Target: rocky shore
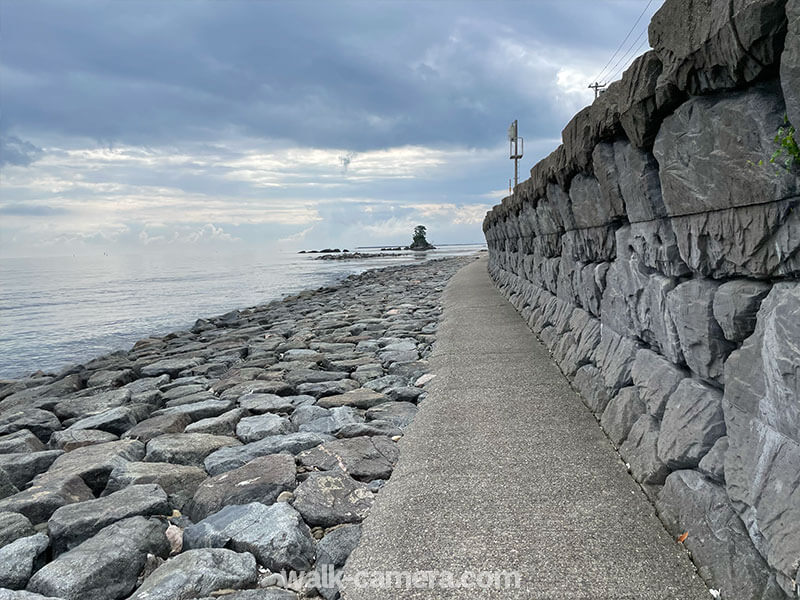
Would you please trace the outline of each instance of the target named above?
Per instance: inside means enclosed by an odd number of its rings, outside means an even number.
[[[311,291],[268,304],[198,321],[190,330],[141,340],[130,351],[112,353],[54,375],[40,373],[0,384],[0,599],[130,600],[182,600],[223,596],[231,600],[283,600],[321,596],[329,600],[338,597],[337,588],[321,585],[340,569],[360,538],[360,524],[398,459],[397,442],[425,396],[427,364],[440,313],[439,298],[448,278],[472,258],[451,258],[410,266],[384,268],[349,277],[339,286]],[[284,571],[318,573],[288,590],[276,586],[275,574]]]

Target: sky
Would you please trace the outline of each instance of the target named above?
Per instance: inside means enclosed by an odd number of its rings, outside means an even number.
[[[589,82],[615,80],[634,57],[648,49],[646,26],[664,0],[395,1],[179,0],[146,2],[137,0],[0,0],[0,256],[187,253],[406,244],[416,224],[426,225],[431,243],[481,243],[483,215],[506,194],[514,163],[508,159],[507,126],[516,118],[526,143],[520,178],[560,143],[560,132],[575,112],[593,100]]]

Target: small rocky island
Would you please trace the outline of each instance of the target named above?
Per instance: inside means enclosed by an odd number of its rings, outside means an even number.
[[[435,246],[429,243],[426,238],[427,228],[423,225],[417,225],[414,231],[412,244],[405,249],[416,251],[423,251],[435,249]]]

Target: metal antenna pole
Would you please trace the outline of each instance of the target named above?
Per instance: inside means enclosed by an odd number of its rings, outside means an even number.
[[[524,151],[524,139],[518,135],[518,122],[516,119],[509,128],[508,133],[508,137],[510,144],[510,159],[514,160],[514,191],[519,181],[518,170],[518,161],[523,157]]]
[[[589,88],[594,90],[595,94],[595,99],[597,99],[599,95],[602,91],[605,91],[606,84],[600,84],[599,82],[595,82],[595,83],[588,86]]]

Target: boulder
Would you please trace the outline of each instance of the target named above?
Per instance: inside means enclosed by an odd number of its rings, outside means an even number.
[[[282,502],[268,506],[255,502],[247,504],[227,506],[203,520],[187,528],[184,532],[184,548],[194,549],[212,547],[227,547],[240,552],[249,552],[254,555],[259,563],[272,571],[288,570],[303,571],[310,569],[314,556],[314,542],[308,527],[301,518],[299,513],[287,503]]]
[[[414,403],[402,402],[385,402],[374,406],[368,409],[365,414],[367,421],[379,420],[388,422],[398,427],[403,428],[407,427],[415,417],[418,409]]]
[[[107,496],[131,486],[149,484],[155,484],[166,492],[170,506],[182,511],[185,505],[192,497],[200,484],[207,479],[207,474],[204,469],[195,466],[179,465],[156,462],[129,462],[120,465],[112,470],[107,485],[101,495]]]
[[[81,447],[115,441],[119,439],[117,435],[103,431],[88,429],[69,429],[54,432],[51,437],[48,444],[51,448],[58,449],[69,452]]]
[[[618,180],[619,189],[625,204],[626,213],[630,223],[652,221],[666,216],[666,208],[663,201],[659,176],[658,164],[651,152],[641,150],[634,145],[626,141],[616,141],[613,146],[615,166]]]
[[[23,429],[12,433],[0,436],[0,454],[27,452],[35,452],[45,450],[46,446],[29,430]]]
[[[249,553],[238,553],[228,549],[214,548],[188,550],[166,561],[147,577],[141,586],[128,600],[191,600],[221,589],[238,589],[254,585],[259,577],[255,558]]]
[[[216,435],[221,435],[234,436],[238,422],[249,413],[244,409],[241,408],[228,411],[216,417],[211,417],[200,420],[187,426],[184,431],[186,433],[204,433]]]
[[[40,533],[39,534],[23,537],[11,543],[0,548],[0,563],[3,567],[0,571],[0,588],[6,588],[16,590],[23,589],[27,584],[31,576],[44,562],[44,557],[39,558],[49,546],[48,534]]]
[[[48,533],[52,542],[54,557],[72,549],[107,526],[127,518],[137,516],[171,515],[172,511],[169,505],[166,492],[159,485],[150,483],[130,486],[104,497],[64,506],[56,510],[48,521]]]
[[[393,424],[385,421],[376,420],[368,423],[352,423],[344,426],[336,432],[336,437],[341,438],[353,438],[367,436],[376,436],[391,437],[403,435],[403,431]]]
[[[204,462],[204,466],[209,474],[213,476],[240,467],[256,458],[272,454],[285,453],[295,454],[334,438],[328,435],[313,433],[300,432],[286,435],[269,437],[259,441],[240,446],[223,448],[209,455]]]
[[[764,282],[742,279],[725,282],[719,287],[714,295],[713,306],[713,313],[727,340],[734,342],[740,342],[751,335],[755,328],[756,322],[756,316],[762,300],[769,293],[771,286]]]
[[[164,415],[185,414],[193,421],[214,417],[216,417],[234,408],[235,404],[233,400],[204,399],[200,401],[174,406],[162,409],[153,414],[155,416]]]
[[[720,590],[724,598],[735,598],[745,600],[783,600],[785,597],[776,584],[774,576],[750,540],[744,526],[733,509],[723,487],[706,480],[698,471],[680,470],[670,474],[658,497],[657,508],[661,519],[670,533],[676,537],[688,534],[682,544],[692,553],[693,560],[699,567],[700,573],[713,589]]]
[[[254,442],[268,437],[288,434],[296,431],[295,426],[286,418],[275,414],[267,413],[265,414],[242,418],[236,427],[236,435],[242,442],[247,443]]]
[[[68,429],[75,430],[99,430],[117,435],[121,435],[130,429],[140,421],[146,419],[152,411],[152,407],[145,404],[132,404],[125,406],[112,408],[91,416],[80,419],[71,425]]]
[[[204,362],[203,358],[189,356],[188,357],[168,358],[162,359],[146,365],[141,368],[140,372],[143,377],[157,377],[161,375],[168,375],[174,378],[182,371],[198,366]]]
[[[181,433],[192,421],[191,415],[179,412],[172,412],[172,413],[155,416],[140,422],[125,433],[122,437],[138,440],[146,444],[148,442],[158,436],[171,433]]]
[[[348,524],[335,527],[328,531],[322,539],[317,543],[316,560],[316,568],[328,565],[338,568],[343,566],[349,556],[359,543],[361,535],[361,525],[357,524]]]
[[[22,514],[35,525],[46,522],[57,508],[73,503],[93,499],[94,495],[79,476],[75,475],[69,477],[57,478],[35,482],[28,488],[4,499],[0,500],[0,512],[8,511]]]
[[[294,405],[289,397],[283,397],[275,394],[254,393],[247,394],[239,398],[238,403],[241,408],[253,414],[276,413],[280,413],[287,414],[293,411]]]
[[[115,600],[127,597],[136,586],[137,578],[145,563],[148,553],[163,557],[169,555],[169,545],[164,534],[167,526],[163,521],[137,516],[110,525],[72,550],[61,555],[34,574],[27,586],[28,591],[70,600]]]
[[[744,92],[717,97],[696,97],[683,104],[670,116],[665,119],[654,144],[653,152],[658,162],[664,204],[670,216],[688,215],[783,200],[798,194],[797,178],[768,162],[775,148],[774,138],[782,123],[785,110],[780,90],[773,82],[758,85]],[[692,168],[687,168],[685,161],[686,156],[692,156]],[[758,165],[759,160],[766,163],[762,166]]]
[[[360,483],[341,471],[332,471],[328,472],[313,473],[295,489],[293,507],[298,510],[307,524],[329,527],[345,523],[359,523],[364,519],[372,505],[374,497],[365,484]]]
[[[22,489],[37,475],[47,470],[60,455],[65,453],[60,450],[44,450],[39,452],[23,453],[0,454],[0,467],[8,476],[10,482],[18,489]]]
[[[339,406],[326,411],[327,415],[303,424],[299,426],[299,430],[324,434],[335,434],[345,426],[353,424],[362,423],[364,418],[357,409],[347,406]],[[323,410],[327,410],[317,406],[307,408],[317,408]]]
[[[16,591],[5,589],[0,589],[0,600],[64,600],[59,598],[48,597],[38,594],[21,590]]]
[[[296,386],[300,384],[342,380],[348,377],[347,371],[326,371],[315,369],[294,369],[284,374],[284,379],[289,383]]]
[[[573,216],[578,229],[607,225],[616,219],[625,215],[624,204],[618,189],[611,191],[611,185],[605,194],[601,191],[601,187],[597,179],[580,173],[573,178],[570,188],[569,195],[572,207]],[[611,159],[613,169],[613,155]]]
[[[399,451],[396,444],[389,437],[375,436],[363,436],[326,442],[315,448],[301,452],[297,457],[298,464],[304,466],[325,471],[340,469],[354,478],[363,481],[370,481],[374,479],[388,479],[399,456]]]
[[[723,364],[735,346],[726,339],[722,330],[714,317],[713,308],[714,297],[719,284],[710,280],[694,279],[681,284],[668,293],[667,306],[671,317],[675,325],[680,342],[682,353],[689,368],[703,379],[721,385],[723,377]]]
[[[49,470],[35,478],[34,484],[57,479],[70,479],[75,476],[80,477],[97,495],[105,488],[109,475],[114,468],[127,462],[141,460],[145,453],[145,445],[135,440],[122,440],[78,448],[60,456],[55,460]]]
[[[305,395],[310,395],[316,398],[320,398],[330,396],[340,395],[358,388],[359,384],[355,381],[350,379],[344,379],[342,380],[326,382],[301,384],[297,386],[298,393]]]
[[[267,381],[262,379],[257,381],[245,381],[234,385],[224,390],[221,394],[222,400],[237,400],[241,397],[252,394],[270,394],[283,396],[287,396],[293,394],[295,390],[293,386],[283,381],[277,380]],[[306,384],[310,386],[315,384]]]
[[[63,421],[82,418],[97,414],[109,409],[123,406],[131,402],[132,394],[129,390],[123,388],[102,392],[89,393],[83,392],[62,401],[54,406],[53,411],[57,417]]]
[[[238,468],[207,479],[198,486],[187,512],[194,521],[201,520],[229,505],[238,505],[256,502],[266,505],[273,504],[281,492],[294,490],[296,483],[296,467],[293,457],[285,454],[276,454],[257,458]]]
[[[54,414],[48,411],[35,408],[23,408],[19,409],[11,409],[0,414],[0,435],[4,435],[14,433],[24,429],[28,430],[44,443],[48,441],[52,433],[62,428],[60,421]]]
[[[722,392],[698,380],[688,378],[683,380],[669,398],[660,427],[660,433],[658,441],[658,457],[671,469],[695,468],[718,439],[725,434],[725,424],[722,406]]]
[[[87,380],[87,387],[110,388],[120,387],[132,381],[135,377],[134,371],[130,369],[119,369],[117,370],[99,370],[94,372]]]
[[[23,515],[15,512],[0,512],[0,549],[20,538],[33,535],[36,533],[29,519]]]
[[[199,433],[166,434],[155,438],[147,443],[145,455],[142,459],[146,462],[164,462],[194,466],[202,466],[203,462],[209,455],[222,448],[242,445],[237,439],[232,437]]]
[[[663,483],[669,471],[665,464],[659,458],[657,449],[659,433],[659,422],[652,416],[646,414],[639,417],[632,427],[626,440],[619,449],[620,454],[629,466],[630,471],[636,481],[645,485],[659,485]]]

